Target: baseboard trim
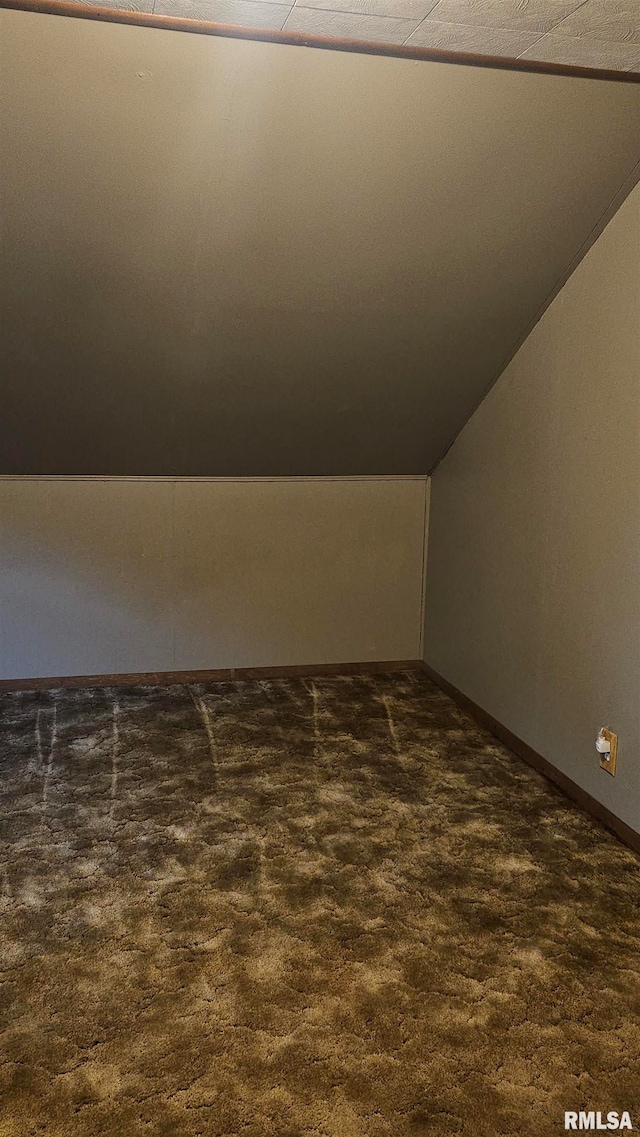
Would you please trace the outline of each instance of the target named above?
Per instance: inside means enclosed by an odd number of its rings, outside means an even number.
[[[423,661],[422,669],[426,675],[479,723],[523,760],[553,783],[571,800],[600,822],[635,852],[640,854],[640,834],[625,823],[560,770],[427,664]]]
[[[422,671],[422,660],[411,660],[371,661],[349,663],[319,664],[184,671],[70,676],[0,680],[0,693],[50,689],[125,686],[139,685],[146,686],[194,683],[210,683],[275,678],[325,676],[343,676],[414,670]]]

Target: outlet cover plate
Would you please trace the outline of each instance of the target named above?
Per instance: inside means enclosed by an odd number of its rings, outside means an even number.
[[[616,776],[617,750],[618,736],[612,731],[607,728],[602,728],[602,735],[609,741],[611,749],[608,762],[605,755],[600,755],[600,767],[612,776]]]

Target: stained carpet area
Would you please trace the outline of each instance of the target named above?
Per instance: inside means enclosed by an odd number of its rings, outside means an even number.
[[[0,991],[0,1133],[5,1137],[380,1137],[538,1135],[564,1132],[564,1109],[630,1110],[640,1125],[639,862],[628,850],[483,731],[420,673],[376,676],[141,688],[19,693],[0,697],[2,732]]]

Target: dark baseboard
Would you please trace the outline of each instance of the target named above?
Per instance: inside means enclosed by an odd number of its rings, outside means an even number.
[[[423,665],[421,660],[395,660],[391,661],[371,661],[351,663],[321,664],[187,671],[69,676],[0,680],[0,693],[32,690],[142,685],[146,686],[193,683],[212,683],[258,679],[324,676],[343,676],[413,670],[422,670]]]
[[[517,755],[552,782],[570,799],[603,824],[636,853],[640,853],[640,834],[625,823],[565,774],[427,664],[423,663],[422,668],[428,677],[479,723]]]

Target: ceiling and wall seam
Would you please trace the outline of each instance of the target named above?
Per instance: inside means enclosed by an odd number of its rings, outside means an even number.
[[[549,70],[566,67],[582,69],[601,78],[640,75],[640,15],[629,7],[629,0],[539,0],[535,8],[510,0],[440,0],[434,5],[431,0],[229,0],[69,0],[56,8],[56,0],[0,0],[0,6],[104,20],[142,24],[160,18],[166,31],[172,19],[194,25],[173,29],[229,36],[237,29],[238,38],[275,38],[279,35],[303,37],[305,46],[393,55],[393,48],[450,56],[445,62],[475,61],[475,65]]]

